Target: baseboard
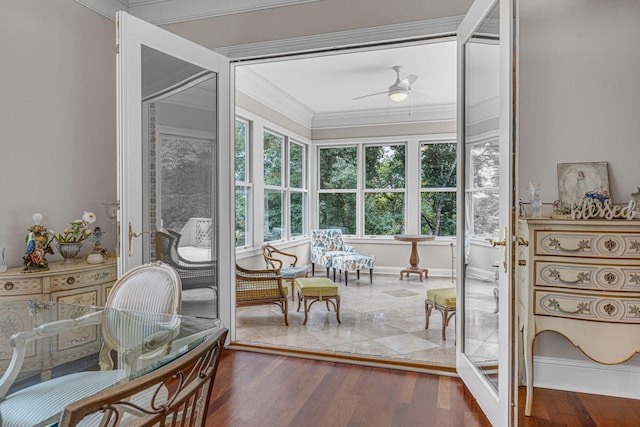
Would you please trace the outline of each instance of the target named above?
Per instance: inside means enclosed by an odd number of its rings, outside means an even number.
[[[400,267],[378,266],[374,265],[373,272],[374,270],[374,274],[390,275],[399,276],[401,270],[402,270],[406,267]],[[447,268],[428,268],[429,272],[429,277],[436,278],[452,278],[451,269]],[[417,279],[417,275],[412,275],[413,279]],[[316,275],[318,270],[316,267]],[[310,268],[309,266],[309,271],[311,271]],[[368,274],[368,272],[365,273]]]
[[[595,362],[537,356],[534,360],[534,387],[557,389],[569,391],[605,395],[619,397],[640,399],[640,391],[638,387],[640,380],[640,367],[626,364],[612,365],[599,364]]]

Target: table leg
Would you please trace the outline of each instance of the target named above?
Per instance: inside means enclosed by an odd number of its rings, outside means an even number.
[[[427,279],[428,275],[428,269],[424,269],[419,267],[419,255],[417,247],[417,241],[411,241],[412,247],[409,261],[410,263],[410,267],[401,271],[400,274],[400,280],[402,280],[404,274],[406,274],[408,278],[410,274],[418,274],[420,278],[421,282],[423,273]]]

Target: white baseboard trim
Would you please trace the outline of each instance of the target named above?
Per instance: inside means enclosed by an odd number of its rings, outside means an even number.
[[[640,382],[640,366],[634,366],[626,364],[612,365],[606,365],[585,361],[537,356],[534,360],[534,386],[576,392],[596,394],[618,397],[640,399],[640,390],[637,386]]]

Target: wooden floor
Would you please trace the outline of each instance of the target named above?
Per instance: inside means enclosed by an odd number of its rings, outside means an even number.
[[[427,426],[491,426],[460,379],[450,377],[303,359],[299,358],[230,350],[225,350],[220,364],[211,398],[206,426],[235,427],[270,427],[293,426],[298,427],[327,426],[371,427],[394,426],[402,427]],[[535,388],[534,417],[524,417],[520,407],[519,426],[598,426],[609,427],[640,426],[640,401]],[[523,389],[519,401],[524,402]]]

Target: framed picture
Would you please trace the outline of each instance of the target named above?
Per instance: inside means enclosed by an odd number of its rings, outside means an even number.
[[[562,208],[570,208],[572,200],[580,199],[588,195],[593,198],[610,198],[609,186],[608,167],[607,162],[589,162],[587,163],[560,163],[557,165],[558,183],[558,193]]]

